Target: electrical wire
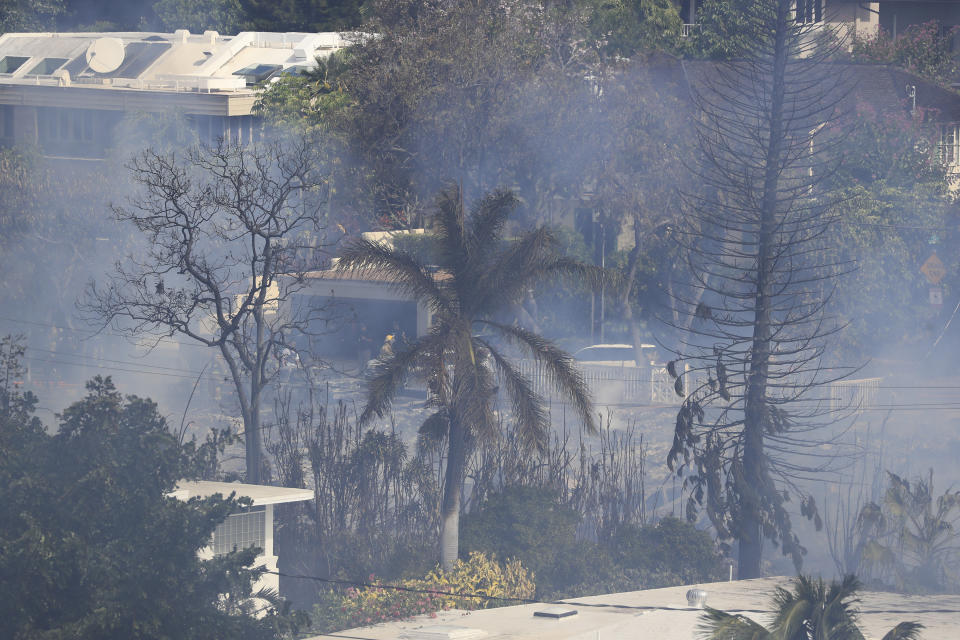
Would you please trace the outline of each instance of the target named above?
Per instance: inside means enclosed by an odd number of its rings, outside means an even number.
[[[291,574],[279,571],[265,571],[264,573],[288,578],[302,579],[343,586],[380,589],[430,595],[434,595],[490,601],[508,601],[523,604],[562,605],[576,607],[644,611],[690,611],[703,612],[702,608],[647,605],[628,605],[624,604],[584,602],[575,598],[551,601],[520,597],[500,596],[467,592],[424,589],[391,584],[356,581],[298,574]],[[859,613],[887,614],[960,613],[960,609],[932,608],[928,609],[864,609]],[[728,609],[727,611],[741,613],[773,613],[768,609]]]
[[[456,591],[445,591],[426,589],[389,584],[364,582],[296,574],[290,574],[278,571],[265,571],[264,573],[277,576],[298,579],[302,579],[344,586],[379,589],[414,593],[426,595],[433,595],[490,601],[516,602],[522,604],[561,605],[591,608],[601,608],[644,611],[658,610],[675,611],[702,611],[702,609],[691,607],[676,607],[645,605],[631,605],[608,603],[588,603],[572,599],[551,601],[520,597],[502,596]],[[754,613],[771,613],[767,609],[736,609],[731,611]]]
[[[12,318],[4,316],[0,316],[0,321],[3,321],[38,326],[76,333],[83,335],[84,340],[103,335],[109,335],[130,340],[130,335],[114,332],[104,330],[100,331],[94,331],[84,330],[48,323]],[[207,346],[194,342],[179,341],[171,338],[156,338],[157,342],[162,342],[194,347],[205,347]]]

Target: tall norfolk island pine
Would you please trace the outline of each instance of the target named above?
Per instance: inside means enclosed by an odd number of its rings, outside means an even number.
[[[470,441],[491,435],[495,427],[492,405],[499,384],[510,398],[513,416],[532,442],[539,442],[549,427],[549,418],[542,400],[500,347],[501,343],[516,347],[536,360],[559,391],[566,394],[589,430],[595,430],[591,401],[583,379],[574,366],[571,356],[540,336],[521,327],[496,320],[499,314],[510,311],[537,282],[552,276],[571,276],[596,280],[600,275],[595,269],[559,255],[552,234],[542,226],[509,241],[503,238],[504,225],[518,202],[509,191],[497,191],[480,200],[467,217],[459,190],[453,187],[439,195],[434,219],[437,271],[428,268],[409,253],[376,242],[357,240],[346,248],[337,266],[341,272],[375,273],[389,277],[400,290],[428,305],[434,316],[429,333],[377,364],[368,380],[368,400],[361,418],[364,422],[385,414],[403,380],[415,370],[429,373],[436,411],[425,422],[446,435],[448,451],[442,500],[440,546],[443,569],[450,569],[457,559],[460,495]]]
[[[833,52],[817,40],[817,33],[794,21],[792,0],[752,3],[745,17],[755,35],[741,58],[708,67],[697,84],[699,157],[693,166],[706,194],[687,197],[688,211],[680,235],[691,272],[692,286],[674,299],[681,314],[679,358],[670,370],[682,376],[690,393],[678,413],[668,465],[687,477],[689,515],[704,507],[720,535],[738,540],[740,578],[759,577],[762,539],[768,538],[799,566],[804,551],[792,529],[785,503],[791,494],[800,496],[801,513],[820,524],[814,503],[793,481],[814,472],[821,461],[811,461],[823,439],[812,432],[832,422],[829,406],[819,404],[814,391],[844,374],[823,364],[827,339],[838,328],[826,312],[834,281],[843,266],[834,264],[825,246],[835,220],[834,203],[823,184],[836,168],[836,122],[848,90],[843,76],[825,59]],[[680,364],[690,366],[693,375],[677,370]]]

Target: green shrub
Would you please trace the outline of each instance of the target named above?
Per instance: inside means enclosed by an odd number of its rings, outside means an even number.
[[[518,599],[528,599],[534,597],[535,587],[531,574],[516,559],[500,564],[493,557],[480,553],[471,553],[467,561],[459,560],[453,570],[445,573],[439,567],[422,578],[399,581],[396,585],[412,590],[407,591],[378,586],[380,580],[370,579],[375,586],[358,589],[350,588],[343,594],[328,592],[314,609],[312,617],[315,630],[322,633],[372,624],[450,609],[462,609],[469,610],[516,604]],[[491,597],[487,598],[449,596],[443,593],[466,593]]]
[[[654,577],[676,584],[684,584],[722,580],[725,576],[726,565],[709,532],[699,530],[691,523],[672,517],[665,517],[656,524],[641,527],[628,525],[620,527],[611,536],[606,545],[618,566],[627,569],[639,570],[648,576],[647,583],[652,582]]]
[[[503,558],[517,558],[538,577],[552,566],[575,544],[576,528],[581,518],[573,509],[559,504],[554,493],[547,490],[533,487],[508,487],[498,494],[492,494],[478,511],[466,514],[461,518],[460,541],[461,553],[464,558],[474,551],[491,553]]]
[[[724,578],[725,562],[709,533],[697,529],[691,524],[675,518],[665,518],[655,525],[639,526],[623,524],[597,542],[577,540],[576,533],[581,517],[576,511],[558,502],[553,492],[535,487],[508,487],[500,493],[490,496],[480,509],[463,517],[461,521],[461,548],[464,553],[478,551],[519,559],[535,576],[538,597],[551,599],[718,580]]]

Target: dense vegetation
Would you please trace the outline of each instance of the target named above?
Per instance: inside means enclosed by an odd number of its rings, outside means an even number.
[[[259,550],[249,548],[205,561],[197,553],[208,545],[215,526],[239,505],[231,496],[179,501],[168,496],[178,480],[209,472],[217,454],[215,442],[180,444],[151,400],[121,396],[109,378],[96,378],[88,384],[88,397],[64,410],[52,435],[35,415],[39,399],[21,387],[25,371],[21,368],[22,346],[8,337],[0,344],[0,574],[9,577],[0,583],[0,636],[14,640],[30,638],[206,638],[224,635],[251,640],[273,638],[295,631],[304,621],[302,614],[289,615],[284,605],[271,606],[272,594],[258,606],[251,600],[253,583],[264,569],[248,568]],[[248,615],[258,607],[264,615],[257,619]]]
[[[699,31],[681,40],[677,2],[583,0],[553,3],[395,0],[284,2],[233,0],[112,2],[105,0],[0,0],[0,30],[63,29],[320,30],[358,28],[379,34],[318,63],[315,73],[281,79],[262,94],[259,109],[267,125],[317,137],[331,166],[328,224],[344,233],[437,225],[433,194],[453,182],[463,197],[448,197],[450,229],[467,203],[503,186],[516,196],[516,218],[488,247],[511,254],[524,227],[545,224],[551,250],[616,271],[620,287],[599,294],[578,283],[558,283],[526,291],[496,319],[531,341],[575,348],[597,341],[648,342],[654,326],[667,344],[677,337],[655,321],[682,324],[669,307],[686,279],[676,242],[685,209],[680,194],[699,199],[707,190],[687,170],[702,149],[692,135],[695,118],[687,70],[744,54],[752,38],[743,11],[756,1],[704,0]],[[532,438],[513,412],[499,408],[495,419],[485,396],[469,410],[485,414],[484,433],[463,451],[461,562],[445,573],[436,569],[452,405],[443,401],[415,444],[393,431],[363,424],[335,399],[296,406],[280,395],[274,422],[263,427],[276,483],[317,489],[314,502],[278,509],[278,544],[286,572],[375,585],[331,590],[322,581],[285,580],[284,588],[301,607],[313,608],[315,629],[330,630],[446,606],[480,607],[481,601],[381,590],[377,581],[428,590],[474,591],[505,598],[552,598],[726,578],[729,548],[701,523],[676,518],[645,484],[647,450],[634,434],[601,429],[596,451],[568,433]],[[195,555],[234,503],[226,499],[181,505],[164,497],[178,478],[213,473],[217,442],[182,446],[149,400],[120,396],[108,378],[92,381],[88,396],[57,419],[59,431],[50,434],[34,415],[38,400],[19,389],[21,352],[7,341],[0,378],[0,571],[24,576],[0,587],[0,636],[202,637],[227,632],[237,637],[277,637],[302,623],[279,608],[258,621],[242,615],[256,571],[246,570],[252,551],[203,562]],[[864,362],[869,356],[926,352],[951,312],[928,304],[929,287],[917,267],[936,249],[946,262],[945,297],[956,299],[958,262],[955,202],[932,111],[881,107],[854,98],[834,132],[845,162],[829,179],[841,224],[818,245],[833,263],[861,265],[830,297],[830,311],[847,327],[831,347],[828,364]],[[119,148],[109,161],[84,173],[57,172],[29,150],[4,150],[0,156],[0,266],[5,274],[0,302],[44,326],[53,355],[90,348],[64,340],[59,328],[73,323],[73,302],[92,266],[131,246],[107,217],[107,200],[120,196],[119,164],[131,150]],[[933,493],[932,478],[913,482],[893,475],[883,501],[868,505],[852,529],[860,571],[878,584],[913,590],[956,589],[957,492]],[[941,84],[955,71],[939,32],[923,26],[894,43],[882,36],[854,41],[853,61],[893,63]],[[440,262],[434,240],[398,242],[403,257],[429,266]],[[157,148],[192,145],[175,114],[157,137]],[[804,585],[817,599],[834,587]],[[855,589],[848,584],[834,600],[845,601]],[[458,326],[468,342],[486,339]],[[492,378],[476,388],[499,393]],[[457,356],[463,364],[477,352],[466,348]]]

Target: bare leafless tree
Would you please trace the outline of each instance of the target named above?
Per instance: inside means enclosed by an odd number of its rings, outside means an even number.
[[[797,482],[816,475],[829,461],[820,447],[831,438],[822,429],[837,421],[819,389],[849,372],[824,360],[829,339],[840,328],[827,311],[836,278],[846,270],[827,249],[837,204],[824,186],[841,161],[836,151],[842,139],[841,119],[849,84],[840,67],[828,61],[837,48],[826,43],[823,34],[795,19],[792,0],[751,3],[744,17],[755,36],[742,59],[690,69],[699,116],[697,127],[700,152],[693,168],[703,190],[687,197],[686,223],[678,232],[693,282],[688,290],[673,293],[680,321],[666,320],[682,333],[677,359],[669,365],[678,394],[689,392],[677,415],[674,442],[667,459],[670,468],[685,476],[689,518],[704,506],[720,536],[738,540],[740,578],[759,577],[763,538],[770,540],[799,566],[805,551],[792,528],[786,500],[799,495],[801,513],[821,525],[814,500]]]
[[[225,363],[239,399],[244,427],[247,482],[260,482],[262,462],[260,424],[261,395],[278,370],[278,359],[294,345],[288,339],[309,332],[326,310],[309,307],[300,295],[306,272],[321,265],[325,257],[322,214],[327,194],[327,175],[315,145],[306,140],[282,140],[239,147],[222,141],[213,147],[195,147],[181,154],[145,150],[128,165],[139,190],[125,205],[113,208],[118,221],[131,224],[144,235],[147,245],[141,254],[125,256],[105,282],[90,284],[81,305],[91,318],[130,335],[181,336],[217,351]]]

